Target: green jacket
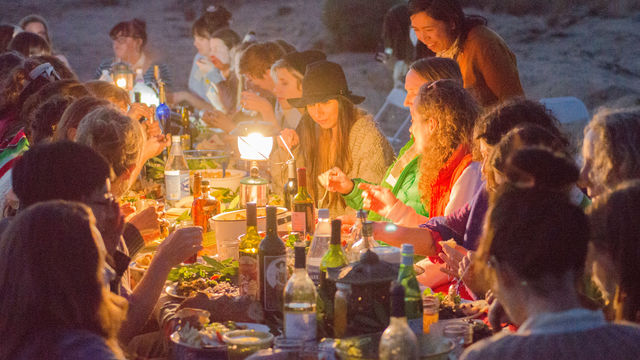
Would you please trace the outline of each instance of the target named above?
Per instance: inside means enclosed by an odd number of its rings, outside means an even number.
[[[387,188],[391,189],[393,194],[401,201],[405,204],[411,206],[419,214],[425,216],[429,216],[427,211],[422,203],[418,185],[419,183],[419,156],[414,157],[402,170],[396,182],[395,187],[387,182],[388,178],[396,163],[402,156],[405,152],[411,148],[414,142],[412,137],[401,149],[396,159],[387,170],[380,185]],[[370,183],[359,178],[352,179],[355,188],[348,194],[342,196],[348,206],[354,209],[362,209],[362,190],[357,187],[361,182]],[[389,220],[370,210],[368,217],[369,220],[376,221],[389,221]]]

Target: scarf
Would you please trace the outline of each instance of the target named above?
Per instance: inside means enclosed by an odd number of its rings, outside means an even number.
[[[463,144],[458,147],[440,170],[436,179],[431,186],[431,200],[429,206],[429,213],[430,217],[443,216],[450,197],[452,188],[462,173],[472,161],[469,145]]]

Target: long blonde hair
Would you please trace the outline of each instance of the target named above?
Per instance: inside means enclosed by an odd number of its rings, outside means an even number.
[[[436,128],[428,137],[426,141],[429,145],[423,152],[420,163],[420,178],[419,187],[424,205],[428,207],[431,200],[431,187],[436,180],[441,169],[459,145],[470,145],[474,124],[480,112],[480,107],[470,94],[456,81],[445,79],[423,85],[416,99],[417,118],[412,121],[427,121],[432,118],[436,123]]]
[[[103,285],[103,272],[105,260],[105,250],[101,251],[90,225],[96,221],[89,208],[82,204],[57,200],[36,204],[19,213],[4,232],[0,244],[0,285],[3,291],[0,301],[0,335],[2,342],[0,349],[0,358],[5,359],[13,358],[26,349],[33,352],[34,358],[61,358],[65,355],[54,353],[62,332],[76,330],[87,331],[102,337],[115,354],[122,356],[116,337],[120,326],[126,315],[126,300],[109,293]]]

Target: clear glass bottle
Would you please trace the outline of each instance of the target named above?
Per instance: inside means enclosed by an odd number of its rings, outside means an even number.
[[[261,240],[257,228],[257,208],[255,202],[248,202],[246,210],[246,220],[247,226],[246,233],[240,238],[238,259],[239,265],[239,288],[241,296],[248,296],[254,299],[258,299],[259,291],[258,280],[259,282],[258,270],[258,251]]]
[[[181,127],[180,132],[182,144],[184,150],[191,150],[192,146],[191,135],[191,124],[189,118],[190,112],[184,105],[181,109]]]
[[[167,207],[173,207],[182,199],[190,195],[189,182],[189,169],[180,144],[180,136],[172,136],[172,144],[167,161],[166,162],[164,171],[165,179],[165,200]]]
[[[347,255],[350,263],[356,262],[360,260],[360,256],[362,251],[366,249],[371,249],[379,246],[377,242],[373,238],[373,221],[365,221],[362,225],[361,238],[351,245],[347,252]]]
[[[194,225],[199,226],[204,223],[203,217],[202,200],[201,202],[202,194],[202,175],[199,173],[195,173],[193,183],[193,199],[191,211],[191,215]]]
[[[288,179],[283,188],[284,198],[285,207],[291,211],[293,211],[293,201],[295,197],[298,192],[298,183],[296,171],[296,163],[295,159],[291,159],[287,161],[287,173]]]
[[[304,238],[314,230],[315,223],[314,214],[314,204],[313,200],[309,194],[306,186],[307,182],[306,175],[306,168],[297,168],[298,176],[298,191],[293,199],[292,222],[292,230],[301,233]]]
[[[320,284],[320,266],[322,258],[328,249],[331,236],[331,226],[329,216],[329,209],[318,209],[318,221],[310,246],[307,259],[307,271],[310,277],[316,286]]]
[[[348,259],[350,263],[357,261],[356,256],[350,253],[350,251],[354,244],[359,241],[362,237],[362,227],[365,220],[366,222],[367,215],[366,211],[362,209],[359,209],[356,214],[356,219],[350,230],[350,235],[346,245],[345,250]]]
[[[286,338],[301,339],[307,341],[315,341],[316,337],[316,291],[314,283],[309,277],[305,269],[305,247],[303,242],[297,242],[294,247],[295,255],[294,273],[287,283],[284,292],[284,333]]]
[[[334,299],[333,329],[335,338],[341,338],[345,335],[347,330],[348,316],[348,307],[351,290],[350,284],[338,283],[337,282],[336,287],[337,290]]]
[[[266,316],[271,316],[282,317],[284,288],[287,282],[286,253],[285,244],[278,235],[277,228],[277,206],[266,206],[267,233],[264,239],[260,242],[259,249],[259,264],[260,294],[261,302]]]
[[[401,284],[394,283],[391,287],[391,312],[390,323],[383,333],[380,340],[379,347],[379,360],[411,360],[418,359],[418,344],[416,336],[409,326],[405,314],[405,308],[404,303],[405,293],[404,288]]]
[[[201,191],[202,193],[200,197],[202,213],[203,214],[202,223],[198,225],[201,225],[205,233],[214,230],[209,228],[209,219],[220,213],[221,209],[221,205],[219,201],[210,193],[209,186],[209,182],[204,179],[201,183]]]

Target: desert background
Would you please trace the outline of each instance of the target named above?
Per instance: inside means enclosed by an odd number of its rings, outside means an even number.
[[[112,56],[109,31],[116,23],[136,17],[146,21],[149,36],[147,50],[169,65],[173,78],[173,90],[185,89],[195,51],[190,26],[208,4],[224,4],[233,14],[232,29],[242,36],[254,30],[259,40],[284,39],[301,50],[319,48],[329,53],[329,59],[344,66],[350,88],[356,93],[367,97],[362,107],[375,115],[392,87],[391,71],[384,65],[374,60],[374,52],[335,51],[322,17],[326,0],[228,0],[224,1],[188,0],[24,0],[20,1],[0,0],[0,23],[16,23],[24,16],[35,12],[48,20],[54,49],[67,57],[73,69],[82,81],[92,79],[101,60]],[[555,2],[507,0],[466,1],[465,13],[482,15],[488,19],[490,27],[503,37],[517,57],[520,75],[527,97],[534,99],[547,97],[574,96],[582,100],[592,114],[601,106],[621,107],[640,104],[640,0],[559,0]],[[389,136],[398,125],[387,123],[381,118],[381,126]]]

